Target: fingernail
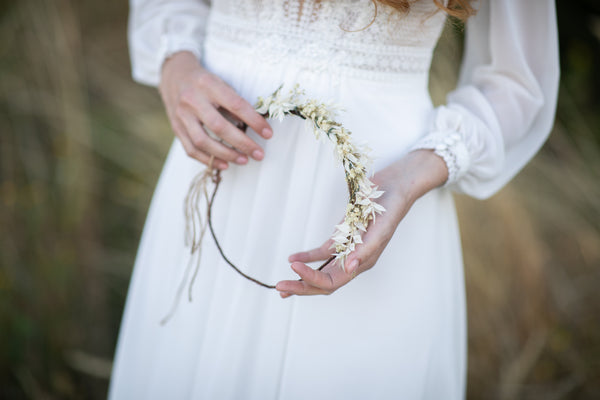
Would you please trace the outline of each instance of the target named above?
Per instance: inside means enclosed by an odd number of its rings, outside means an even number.
[[[239,164],[246,164],[248,160],[247,159],[247,158],[243,156],[239,156],[236,160],[236,163]]]
[[[228,164],[226,163],[219,163],[218,165],[218,169],[223,170],[227,169],[228,168]]]
[[[262,136],[267,139],[272,137],[273,135],[273,133],[271,129],[266,128],[262,130]]]
[[[347,271],[350,275],[351,274],[357,269],[359,263],[358,260],[354,259],[356,260],[352,260],[347,267]]]
[[[252,157],[257,160],[262,160],[263,156],[264,158],[264,153],[262,151],[257,149],[252,152]]]

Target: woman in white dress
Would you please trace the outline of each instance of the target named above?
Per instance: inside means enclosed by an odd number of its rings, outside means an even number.
[[[432,107],[427,88],[431,55],[447,15],[434,0],[410,2],[409,12],[367,0],[214,0],[211,5],[198,0],[131,0],[130,39],[134,79],[159,87],[177,139],[173,143],[151,205],[133,273],[119,339],[109,396],[115,399],[459,399],[465,396],[466,344],[465,298],[459,233],[451,192],[458,191],[481,199],[490,196],[514,176],[542,145],[553,123],[559,73],[554,2],[548,1],[489,0],[473,4],[478,13],[467,22],[466,51],[459,84],[441,108]],[[333,101],[343,107],[339,119],[358,142],[367,142],[372,151],[374,180],[385,192],[379,202],[387,209],[363,236],[363,242],[348,258],[345,271],[333,263],[318,273],[305,264],[329,257],[327,238],[344,214],[347,193],[342,170],[335,162],[330,143],[316,141],[302,120],[265,121],[250,105],[283,84],[290,87],[297,82],[310,98]],[[203,239],[200,271],[192,288],[193,302],[182,301],[168,323],[162,326],[192,257],[184,242],[185,217],[181,208],[191,180],[212,158],[223,178],[213,209],[213,223],[226,255],[247,274],[269,283],[277,282],[277,290],[266,289],[241,278],[223,261],[210,237]],[[226,109],[250,126],[246,136],[222,117],[217,109]],[[202,126],[212,129],[226,144],[208,136]],[[303,296],[335,292],[332,296]]]

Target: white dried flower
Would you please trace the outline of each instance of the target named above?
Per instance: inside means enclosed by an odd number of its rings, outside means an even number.
[[[256,106],[258,112],[269,117],[281,120],[287,115],[298,115],[307,120],[317,139],[326,135],[335,145],[334,152],[335,156],[343,165],[350,193],[351,200],[346,209],[344,221],[336,227],[332,237],[333,243],[331,248],[335,250],[336,259],[340,261],[341,267],[345,269],[345,259],[355,249],[357,244],[362,244],[361,232],[366,232],[366,228],[371,220],[375,221],[375,216],[384,212],[385,208],[372,200],[379,198],[383,193],[368,178],[366,172],[371,160],[368,155],[370,149],[365,144],[357,145],[351,141],[351,132],[332,119],[341,108],[330,102],[325,103],[310,99],[306,100],[301,99],[304,94],[297,84],[284,96],[282,84],[272,95],[265,98],[259,97]]]

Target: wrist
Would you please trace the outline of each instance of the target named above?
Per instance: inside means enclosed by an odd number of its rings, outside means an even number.
[[[179,51],[174,53],[165,59],[161,67],[161,85],[168,80],[170,76],[176,74],[178,75],[201,68],[201,64],[192,52],[183,50],[185,51]]]
[[[399,183],[398,188],[407,199],[412,203],[428,192],[444,184],[448,178],[448,170],[446,164],[442,158],[430,150],[419,149],[409,153],[398,162],[398,169]]]

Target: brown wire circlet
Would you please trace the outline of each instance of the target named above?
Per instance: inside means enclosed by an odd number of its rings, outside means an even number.
[[[217,248],[224,261],[240,275],[246,279],[268,289],[275,289],[276,286],[265,283],[241,271],[225,254],[216,236],[212,222],[212,207],[221,179],[221,170],[213,168],[213,164],[214,156],[211,157],[208,167],[214,187],[212,194],[208,202],[207,217],[209,230]],[[234,117],[228,112],[225,110],[220,110],[223,115],[232,122],[243,132],[246,133],[248,127],[247,124],[241,121],[236,121]],[[336,255],[334,254],[316,269],[320,271],[335,259]],[[304,120],[307,120],[305,116],[295,110],[290,110],[289,114],[297,116]],[[350,198],[355,197],[351,187],[348,186]],[[260,116],[267,118],[269,117],[268,113],[264,113]]]
[[[208,226],[212,237],[219,252],[224,261],[240,275],[246,279],[268,289],[275,289],[275,285],[271,285],[263,282],[245,273],[232,262],[225,254],[215,233],[212,222],[212,207],[221,179],[221,170],[213,168],[213,164],[214,156],[211,157],[208,167],[214,187],[212,194],[208,200],[207,213]],[[247,124],[241,121],[237,121],[230,113],[225,110],[220,110],[223,115],[229,120],[235,124],[238,129],[245,133],[248,128]],[[337,257],[333,255],[316,269],[320,271]],[[303,119],[307,119],[302,115],[294,110],[289,113],[295,115]],[[260,115],[265,118],[269,117],[267,112]]]
[[[221,171],[217,169],[213,176],[212,182],[214,183],[214,188],[210,199],[208,203],[208,208],[207,215],[209,230],[217,248],[224,261],[240,275],[245,278],[263,287],[270,289],[275,289],[275,285],[270,285],[250,276],[242,271],[231,261],[228,258],[225,254],[215,234],[212,222],[212,207],[221,179]],[[317,270],[321,270],[335,259],[335,255],[333,255],[323,263]]]
[[[165,325],[175,313],[181,297],[185,288],[189,273],[196,256],[196,264],[188,286],[188,300],[192,301],[192,289],[199,270],[201,253],[201,245],[207,226],[222,258],[233,270],[246,279],[268,289],[276,289],[275,285],[265,283],[245,273],[227,257],[215,233],[212,220],[212,208],[221,180],[221,171],[213,166],[215,156],[212,155],[206,168],[195,176],[190,185],[184,204],[184,213],[186,224],[186,244],[190,246],[190,258],[182,280],[178,288],[170,310],[160,321],[160,325]],[[238,120],[226,110],[218,109],[224,116],[245,134],[248,127],[245,123]],[[206,220],[202,220],[202,214],[198,208],[199,198],[203,194],[207,202]],[[335,253],[318,268],[319,272],[336,258]],[[209,181],[213,183],[213,190],[211,195],[208,194],[207,187]],[[208,133],[216,137],[207,127],[203,126]],[[298,113],[293,113],[303,119],[306,118]],[[198,220],[199,230],[195,227]],[[260,116],[268,117],[267,113]]]
[[[343,223],[336,225],[336,229],[332,238],[335,251],[317,270],[321,270],[337,258],[343,270],[346,256],[354,250],[356,245],[362,243],[361,232],[365,232],[369,223],[375,220],[375,216],[386,210],[374,201],[383,194],[367,176],[367,166],[370,160],[366,153],[370,150],[364,145],[355,145],[350,138],[351,132],[333,119],[336,109],[334,105],[303,99],[304,92],[297,85],[287,94],[282,93],[283,85],[266,98],[259,97],[255,108],[264,117],[282,120],[285,115],[294,115],[311,122],[314,134],[318,138],[325,136],[335,144],[335,152],[344,168],[349,195],[349,200]],[[191,182],[184,204],[186,243],[190,248],[191,255],[176,294],[172,308],[161,323],[164,324],[174,313],[180,298],[184,290],[194,263],[196,264],[189,282],[188,297],[192,301],[192,287],[199,271],[202,249],[201,245],[207,226],[223,260],[242,277],[260,286],[273,290],[276,286],[265,283],[245,273],[226,256],[213,227],[212,210],[217,192],[222,179],[221,171],[213,167],[214,156],[211,156],[208,166],[198,173]],[[245,133],[248,126],[226,110],[219,109],[223,116]],[[206,214],[202,213],[199,209],[202,195],[206,200]],[[212,194],[208,194],[208,186],[211,182],[214,186]],[[214,134],[204,127],[209,134],[217,139]]]

